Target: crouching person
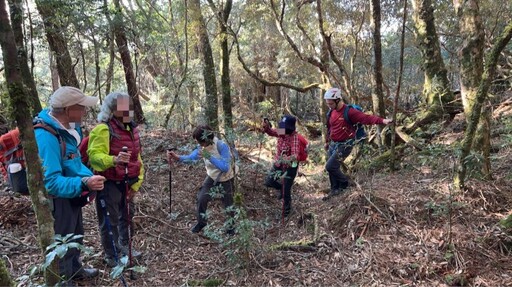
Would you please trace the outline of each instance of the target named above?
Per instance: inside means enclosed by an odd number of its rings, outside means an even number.
[[[277,199],[283,199],[283,206],[282,215],[285,217],[289,216],[292,210],[291,192],[298,169],[299,140],[295,125],[296,123],[296,118],[291,115],[284,115],[281,119],[278,125],[279,129],[272,129],[269,122],[265,120],[263,123],[263,131],[270,136],[277,137],[277,143],[276,152],[274,158],[274,162],[270,171],[265,181],[265,186],[273,188],[277,190]]]
[[[117,92],[112,92],[104,100],[97,118],[99,123],[90,133],[87,151],[91,167],[95,173],[103,175],[106,179],[105,188],[96,199],[96,205],[102,244],[105,255],[105,263],[112,268],[117,265],[119,257],[126,255],[138,259],[142,254],[131,247],[131,225],[135,207],[133,199],[142,184],[144,176],[144,170],[141,155],[141,146],[139,132],[133,120],[133,104],[128,94]]]
[[[212,199],[212,195],[219,196],[222,200],[225,210],[233,205],[233,189],[235,172],[231,158],[231,151],[229,145],[215,137],[211,127],[207,126],[199,126],[193,132],[192,136],[197,141],[198,145],[189,155],[178,155],[172,151],[167,152],[169,163],[173,160],[177,160],[181,162],[188,163],[195,162],[202,158],[204,161],[207,174],[201,187],[197,195],[197,224],[190,230],[194,233],[199,233],[207,224],[207,220],[206,213],[208,204]],[[230,235],[234,235],[234,228],[231,226],[227,228],[226,233]],[[234,216],[233,212],[228,212],[228,216]]]

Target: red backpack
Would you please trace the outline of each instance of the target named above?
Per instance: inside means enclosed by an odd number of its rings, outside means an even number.
[[[308,155],[308,142],[306,138],[302,135],[298,133],[297,134],[299,142],[299,146],[298,161],[301,162],[307,161]]]
[[[17,128],[10,131],[0,137],[0,170],[3,176],[13,191],[25,195],[29,194],[27,182],[26,167],[23,147],[21,143],[19,130]],[[58,132],[50,126],[37,119],[34,122],[33,128],[43,128],[58,138],[61,151],[61,157],[64,158],[66,151],[66,147],[65,143],[61,138]],[[18,169],[14,172],[9,166],[12,165],[17,165]]]

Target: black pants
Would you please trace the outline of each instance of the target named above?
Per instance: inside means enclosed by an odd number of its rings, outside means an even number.
[[[71,199],[61,198],[53,198],[53,204],[54,230],[56,235],[65,236],[68,234],[83,235],[84,231],[82,219],[82,210],[81,206],[72,204]],[[59,260],[59,267],[60,275],[66,280],[71,279],[73,275],[81,269],[82,265],[80,259],[80,250],[76,248],[70,248],[64,256],[64,257]],[[80,239],[73,241],[83,245],[83,239]]]
[[[128,246],[129,240],[128,229],[134,214],[134,205],[132,200],[130,203],[130,216],[127,215],[126,202],[126,186],[124,182],[118,182],[107,180],[104,185],[104,190],[97,193],[96,200],[96,206],[101,239],[101,243],[103,247],[106,257],[110,258],[114,258],[114,249],[112,241],[116,244],[116,249],[118,253],[121,246]],[[106,205],[106,211],[101,206],[101,200],[104,200]],[[106,212],[108,212],[110,226],[108,226],[106,219]],[[113,237],[111,240],[109,233],[109,228],[112,232]]]
[[[278,167],[274,165],[273,166],[266,178],[265,182],[265,186],[273,188],[282,192],[282,197],[284,201],[284,212],[286,213],[290,211],[292,206],[291,201],[291,190],[296,176],[298,171],[298,167],[291,167],[283,168],[282,166]]]
[[[197,195],[197,221],[199,224],[206,225],[207,221],[206,214],[208,203],[213,199],[211,194],[218,196],[222,201],[225,209],[233,205],[233,190],[234,178],[224,182],[215,182],[211,177],[207,176],[206,177]],[[233,211],[227,214],[233,217]]]

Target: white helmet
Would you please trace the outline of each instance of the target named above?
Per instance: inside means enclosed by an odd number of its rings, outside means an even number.
[[[341,96],[341,90],[338,88],[332,88],[330,89],[329,89],[325,92],[324,97],[325,100],[329,99],[334,100],[343,98]]]

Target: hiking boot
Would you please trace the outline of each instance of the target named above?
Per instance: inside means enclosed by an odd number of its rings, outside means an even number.
[[[325,201],[330,199],[330,198],[341,194],[342,192],[342,190],[338,189],[333,189],[335,190],[331,190],[328,195],[321,199]]]
[[[84,279],[90,279],[98,276],[99,274],[99,273],[98,269],[94,268],[81,268],[73,277],[73,279],[81,280]]]
[[[191,230],[192,233],[199,233],[206,225],[206,223],[197,223]]]
[[[129,248],[127,245],[123,245],[119,247],[119,250],[123,257],[124,256],[129,256]],[[133,260],[134,259],[140,259],[142,255],[142,253],[136,250],[132,247],[131,251]]]

